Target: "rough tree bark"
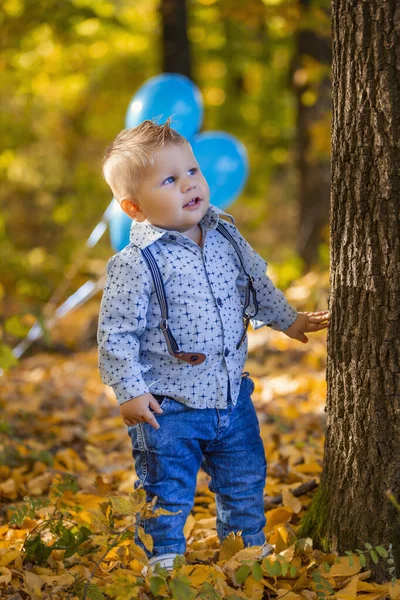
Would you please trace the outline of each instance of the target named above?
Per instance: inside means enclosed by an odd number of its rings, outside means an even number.
[[[190,48],[187,33],[187,15],[186,0],[162,0],[160,7],[160,11],[162,20],[163,42],[163,72],[170,73],[179,73],[191,78],[191,63]]]
[[[341,552],[362,547],[365,542],[388,547],[391,543],[396,564],[400,570],[400,513],[387,498],[388,489],[400,500],[400,319],[400,43],[400,3],[396,0],[333,0],[333,120],[332,143],[331,244],[331,323],[328,338],[328,368],[327,424],[324,469],[321,486],[303,530],[319,535],[320,541]],[[388,577],[387,564],[382,561],[377,571],[378,579]]]
[[[315,85],[318,96],[314,104],[306,105],[303,101],[304,94],[310,87],[310,83],[301,76],[304,72],[303,61],[309,57],[318,63],[330,66],[332,58],[331,49],[331,40],[320,35],[310,28],[301,27],[296,36],[296,53],[292,66],[293,87],[296,95],[297,103],[297,166],[299,173],[299,221],[297,250],[304,262],[304,267],[307,272],[318,259],[318,247],[324,241],[323,230],[327,226],[329,217],[330,175],[329,152],[324,156],[312,156],[311,132],[313,127],[331,112],[331,84],[329,72]],[[309,15],[311,0],[300,0],[299,4],[301,16],[305,19]]]

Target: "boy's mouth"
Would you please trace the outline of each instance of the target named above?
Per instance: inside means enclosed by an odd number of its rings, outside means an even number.
[[[183,208],[190,208],[195,207],[200,203],[202,199],[198,196],[193,198],[188,202],[188,203],[183,206]]]

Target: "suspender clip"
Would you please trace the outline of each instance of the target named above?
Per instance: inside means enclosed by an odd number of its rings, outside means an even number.
[[[162,319],[160,322],[159,326],[161,331],[163,332],[168,330],[169,328],[168,320],[166,319]]]

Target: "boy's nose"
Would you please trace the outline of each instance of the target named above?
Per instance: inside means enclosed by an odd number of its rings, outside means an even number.
[[[185,181],[182,186],[182,190],[185,192],[187,192],[193,189],[195,189],[196,185],[194,181]]]

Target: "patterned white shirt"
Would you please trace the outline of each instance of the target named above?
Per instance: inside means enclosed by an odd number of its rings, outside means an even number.
[[[247,354],[247,338],[237,351],[236,346],[243,332],[243,303],[247,280],[243,273],[237,253],[231,243],[216,230],[220,216],[232,217],[211,205],[200,223],[203,234],[202,247],[180,233],[159,228],[146,221],[141,223],[133,221],[129,245],[110,259],[107,266],[108,274],[101,305],[98,336],[100,373],[104,382],[112,387],[120,404],[147,392],[173,397],[188,406],[196,408],[227,408],[228,381],[232,400],[235,405],[239,392],[242,372]],[[267,324],[276,330],[286,330],[298,316],[296,311],[266,275],[266,263],[240,234],[234,224],[224,221],[224,225],[235,239],[241,251],[246,271],[253,277],[260,311],[251,322],[255,329]],[[149,247],[161,272],[169,308],[169,327],[181,351],[205,353],[207,358],[202,364],[192,365],[182,361],[169,354],[164,336],[159,326],[162,317],[150,270],[140,250]]]

